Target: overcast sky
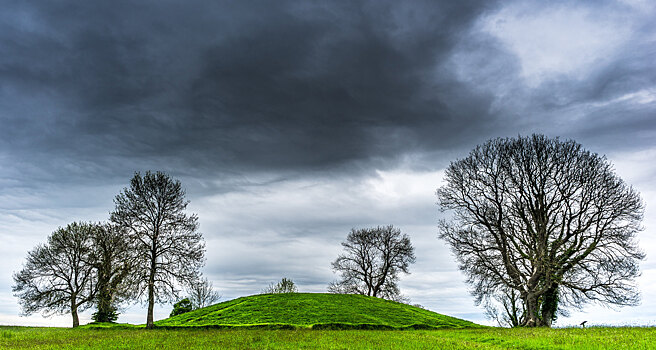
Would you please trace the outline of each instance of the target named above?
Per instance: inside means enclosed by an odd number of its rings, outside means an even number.
[[[412,301],[434,311],[487,324],[482,307],[476,307],[451,253],[437,237],[439,210],[434,192],[442,183],[443,168],[490,138],[540,133],[578,141],[588,150],[607,155],[619,175],[641,193],[647,207],[639,244],[646,254],[638,284],[643,296],[642,306],[613,310],[591,304],[556,323],[656,324],[656,9],[654,1],[349,1],[23,1],[0,0],[0,242],[0,324],[71,326],[70,315],[48,318],[39,315],[21,318],[19,305],[11,290],[13,272],[20,270],[28,251],[59,227],[74,221],[106,221],[115,197],[136,171],[161,170],[182,181],[193,212],[198,214],[207,246],[205,273],[226,299],[258,293],[271,282],[289,277],[305,292],[323,292],[335,277],[330,268],[349,229],[392,224],[411,236],[418,260],[402,278],[401,289]],[[118,322],[145,323],[146,308],[136,304],[125,309]],[[156,310],[155,319],[166,318],[172,306],[166,305]],[[90,311],[82,313],[82,322],[90,320]]]

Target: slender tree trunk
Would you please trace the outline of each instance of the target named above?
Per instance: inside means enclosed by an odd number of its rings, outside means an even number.
[[[147,320],[146,329],[150,329],[154,328],[154,319],[153,315],[154,309],[154,272],[152,269],[149,277],[148,292],[148,307]]]
[[[151,263],[149,275],[148,286],[148,309],[146,329],[150,329],[154,328],[154,319],[153,315],[154,309],[154,290],[156,267],[157,252],[156,249],[156,239],[157,235],[156,234],[152,241],[151,254]]]
[[[514,291],[511,291],[507,296],[506,302],[503,302],[504,309],[507,315],[510,327],[518,327],[520,324],[520,320],[519,311],[517,305],[518,298]]]
[[[79,326],[79,319],[77,309],[76,301],[76,297],[74,296],[72,296],[71,301],[71,312],[73,320],[73,328],[75,328]]]

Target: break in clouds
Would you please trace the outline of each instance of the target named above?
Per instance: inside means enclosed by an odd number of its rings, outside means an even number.
[[[648,206],[654,196],[653,164],[656,133],[655,6],[645,0],[600,2],[384,1],[332,2],[279,1],[245,2],[170,1],[46,2],[3,1],[0,16],[0,206],[1,236],[12,248],[2,248],[8,263],[3,269],[1,315],[17,315],[16,299],[9,297],[10,273],[20,268],[24,252],[57,228],[75,220],[106,220],[113,197],[136,171],[163,170],[182,180],[208,245],[206,273],[226,298],[255,293],[284,274],[294,278],[302,291],[322,291],[334,277],[329,266],[347,232],[354,227],[394,223],[410,234],[417,248],[417,261],[401,288],[412,300],[444,313],[466,312],[482,320],[482,311],[474,306],[447,248],[436,238],[438,210],[433,192],[440,186],[444,167],[487,139],[535,132],[576,140],[589,150],[608,155],[624,179],[638,188]],[[645,234],[648,268],[652,240]],[[644,291],[655,284],[645,279]]]

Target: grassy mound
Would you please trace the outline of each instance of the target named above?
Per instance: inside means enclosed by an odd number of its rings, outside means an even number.
[[[238,298],[155,322],[157,327],[217,327],[221,328],[240,327],[336,329],[403,329],[462,328],[481,327],[471,322],[443,315],[409,305],[367,296],[355,295],[308,293],[291,293],[287,294],[265,294]]]

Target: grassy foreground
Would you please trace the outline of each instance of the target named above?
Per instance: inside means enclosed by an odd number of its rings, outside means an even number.
[[[85,329],[17,327],[0,327],[0,349],[209,349],[213,348],[220,349],[585,349],[656,349],[656,328],[599,328],[577,329],[516,329],[482,328],[422,330],[320,330],[300,329],[294,330],[236,329],[199,329],[195,328],[146,330],[138,328]]]
[[[142,325],[116,324],[92,324],[76,328],[0,327],[0,349],[257,349],[584,349],[656,349],[656,328],[525,329],[508,329],[479,326],[471,322],[443,315],[408,305],[365,296],[310,293],[256,295],[235,299],[156,322],[157,329],[147,331]]]
[[[302,328],[325,329],[404,329],[408,328],[419,329],[482,327],[469,321],[440,314],[405,304],[367,296],[357,295],[314,293],[287,293],[283,294],[265,294],[242,297],[155,322],[157,327],[213,327],[217,328],[248,327],[286,328],[291,329]]]

